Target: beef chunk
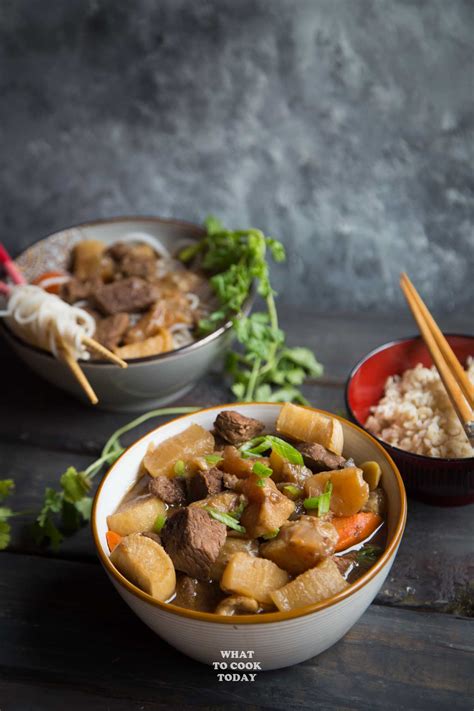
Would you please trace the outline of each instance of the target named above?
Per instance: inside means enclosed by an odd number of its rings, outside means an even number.
[[[305,464],[314,471],[331,471],[343,468],[345,464],[346,460],[344,457],[334,454],[318,443],[313,443],[305,442],[297,445],[297,449],[302,453]]]
[[[111,316],[98,320],[96,324],[95,338],[103,345],[111,350],[112,350],[118,345],[129,326],[130,319],[127,313],[120,312]]]
[[[142,532],[142,536],[149,538],[154,541],[161,545],[161,539],[159,535],[159,534],[152,532]]]
[[[113,243],[107,250],[106,254],[110,256],[114,261],[119,262],[129,253],[130,249],[130,245],[122,242]]]
[[[159,476],[151,479],[148,485],[148,489],[149,493],[159,498],[165,503],[171,505],[186,505],[186,483],[184,478],[179,477],[169,478],[165,476]]]
[[[71,304],[88,298],[91,293],[93,285],[91,282],[87,282],[81,281],[75,277],[71,277],[67,282],[61,285],[60,290],[60,295],[63,300]]]
[[[190,576],[204,581],[209,578],[211,565],[215,562],[226,539],[226,529],[225,525],[211,518],[206,511],[198,507],[186,507],[178,510],[168,519],[161,533],[162,544],[174,563],[176,569],[186,573]]]
[[[107,316],[121,312],[135,312],[144,310],[152,304],[158,296],[157,289],[155,285],[150,284],[138,277],[129,277],[129,278],[118,281],[102,286],[95,291],[94,296],[95,302],[100,311]]]
[[[127,276],[138,276],[144,279],[153,279],[156,275],[156,259],[154,255],[138,253],[132,251],[124,257],[120,264],[121,272]]]
[[[223,472],[222,482],[225,489],[236,489],[242,480],[235,475],[227,472]]]
[[[227,410],[220,412],[215,421],[214,426],[217,434],[231,444],[237,445],[249,440],[258,435],[264,430],[264,424],[258,420],[244,416],[234,411]]]
[[[190,502],[197,501],[219,493],[222,491],[222,484],[223,472],[214,467],[206,471],[197,471],[188,481],[188,493]]]

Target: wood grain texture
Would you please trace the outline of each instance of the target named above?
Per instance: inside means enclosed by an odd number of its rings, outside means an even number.
[[[290,669],[260,674],[254,684],[222,683],[217,680],[214,670],[186,658],[163,642],[131,614],[98,566],[87,563],[52,560],[6,553],[0,557],[0,579],[2,643],[0,647],[0,688],[13,699],[13,709],[17,708],[13,695],[16,687],[23,684],[40,689],[40,693],[54,708],[60,696],[76,709],[90,695],[92,708],[99,708],[98,699],[103,698],[104,707],[122,709],[124,699],[140,700],[145,704],[156,702],[180,708],[187,703],[281,709],[325,708],[352,709],[447,708],[464,710],[474,689],[471,671],[474,658],[474,624],[445,615],[418,613],[372,606],[351,631],[346,638],[322,655]]]
[[[474,615],[474,555],[471,542],[474,538],[472,507],[441,509],[410,501],[406,532],[391,574],[370,609],[344,640],[323,655],[291,669],[260,675],[254,684],[224,684],[217,682],[213,671],[183,657],[160,640],[131,615],[105,577],[96,558],[88,526],[64,542],[57,554],[34,545],[22,519],[13,519],[12,552],[0,554],[0,711],[84,709],[151,709],[191,707],[241,709],[426,709],[465,709],[472,692],[473,621],[461,616]],[[0,409],[0,476],[15,478],[17,489],[10,502],[16,510],[38,510],[46,485],[57,487],[60,475],[70,464],[83,469],[98,455],[109,434],[136,415],[103,412],[81,405],[30,372],[0,343],[0,364],[10,377],[4,379]],[[310,346],[326,366],[324,378],[305,387],[305,394],[315,406],[337,412],[344,408],[343,383],[352,365],[370,349],[387,340],[415,332],[409,319],[392,320],[352,317],[324,318],[302,310],[296,324],[284,311],[282,324],[288,329],[290,343]],[[222,375],[216,372],[205,378],[179,405],[209,406],[231,400]],[[124,438],[125,445],[162,422],[163,418],[149,421]],[[442,325],[450,331],[468,330],[464,319]]]

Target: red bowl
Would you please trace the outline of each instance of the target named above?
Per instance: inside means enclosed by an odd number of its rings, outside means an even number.
[[[421,336],[392,341],[377,348],[364,357],[352,370],[347,380],[345,392],[346,407],[352,420],[363,429],[371,408],[378,403],[383,394],[386,380],[390,375],[401,374],[407,369],[415,367],[419,362],[428,367],[434,364]],[[408,494],[429,503],[443,506],[464,505],[474,502],[474,457],[447,459],[414,454],[390,445],[377,438],[395,461],[402,475]],[[474,336],[447,334],[447,339],[457,357],[464,364],[468,356],[474,356]]]

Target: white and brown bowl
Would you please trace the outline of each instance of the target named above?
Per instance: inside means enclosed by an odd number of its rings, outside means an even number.
[[[349,588],[327,600],[292,612],[276,612],[257,615],[222,616],[187,609],[158,601],[129,582],[110,562],[106,536],[108,515],[114,512],[125,494],[136,480],[141,462],[150,443],[158,444],[167,438],[183,431],[193,422],[211,430],[217,414],[223,409],[230,407],[244,415],[260,419],[270,429],[274,427],[281,405],[272,403],[233,404],[201,410],[171,421],[150,432],[128,448],[110,469],[103,479],[95,496],[92,514],[92,531],[99,558],[109,577],[121,596],[139,618],[161,637],[183,653],[199,661],[210,664],[224,660],[220,651],[254,652],[252,658],[264,670],[289,666],[301,662],[326,650],[346,634],[368,607],[385,581],[395,558],[404,531],[407,508],[405,491],[399,471],[390,456],[378,442],[360,428],[338,416],[344,431],[344,455],[357,461],[376,460],[382,468],[382,484],[387,497],[387,541],[385,551],[376,563]]]
[[[140,411],[161,406],[182,397],[221,357],[231,338],[231,326],[230,321],[211,334],[191,344],[163,354],[131,360],[127,369],[121,369],[105,361],[80,361],[81,367],[99,399],[98,407],[109,410],[122,411]],[[128,233],[144,232],[157,237],[172,254],[183,240],[200,239],[204,234],[203,228],[187,222],[150,217],[123,217],[112,219],[100,220],[59,231],[37,242],[21,254],[15,260],[29,282],[47,271],[66,269],[69,263],[71,249],[79,240],[98,239],[110,244],[119,240]],[[0,328],[8,343],[20,358],[34,371],[54,385],[86,402],[84,394],[65,364],[46,352],[27,343],[16,335],[0,320]],[[248,312],[251,302],[250,296],[244,310]]]

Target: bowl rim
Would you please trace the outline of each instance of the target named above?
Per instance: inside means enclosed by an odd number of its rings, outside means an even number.
[[[205,235],[205,228],[199,225],[185,220],[155,216],[141,216],[126,215],[98,219],[72,225],[52,232],[40,238],[19,253],[15,258],[15,262],[21,257],[38,244],[51,238],[74,229],[91,228],[96,226],[124,222],[153,222],[158,224],[171,225],[188,228],[194,232],[196,237]],[[175,357],[183,356],[217,339],[232,328],[232,321],[228,320],[213,332],[191,343],[164,353],[127,360],[129,368],[140,364],[158,361],[170,360]],[[9,337],[28,350],[33,351],[47,358],[55,359],[51,353],[27,342],[22,339],[8,327],[4,321],[0,318],[0,327]],[[82,368],[86,370],[107,367],[116,367],[107,360],[98,359],[80,361]],[[255,295],[255,290],[253,286],[250,291],[239,315],[247,315],[251,308]]]
[[[401,343],[407,343],[411,341],[423,341],[421,334],[416,334],[412,336],[396,338],[373,349],[364,356],[352,367],[347,378],[344,391],[345,406],[355,425],[362,429],[386,449],[389,448],[396,454],[407,456],[426,463],[432,462],[439,463],[451,463],[455,464],[468,463],[474,461],[474,456],[470,457],[454,457],[446,458],[423,455],[408,451],[384,441],[376,435],[370,432],[354,413],[349,402],[349,389],[353,379],[361,367],[372,357],[383,351]],[[447,332],[443,335],[451,337],[465,338],[474,341],[474,335],[451,332]]]
[[[103,550],[99,540],[97,528],[97,507],[103,486],[123,456],[146,437],[159,431],[172,422],[189,419],[205,412],[220,411],[226,408],[270,406],[276,408],[281,407],[283,403],[257,402],[232,402],[199,409],[195,412],[174,418],[143,435],[129,446],[107,471],[101,481],[94,497],[91,515],[91,524],[93,539],[99,558],[106,571],[120,586],[139,599],[170,614],[190,619],[219,624],[247,624],[254,625],[285,621],[305,616],[330,607],[346,599],[365,586],[379,573],[395,554],[399,545],[405,528],[407,513],[407,498],[403,481],[397,466],[389,454],[374,437],[358,426],[344,418],[310,406],[303,406],[310,410],[333,417],[372,441],[385,457],[392,469],[400,498],[400,510],[393,535],[379,559],[371,568],[347,588],[339,593],[321,602],[306,606],[293,611],[283,612],[272,612],[259,615],[242,615],[226,616],[179,607],[173,604],[159,601],[130,582],[117,570]]]

